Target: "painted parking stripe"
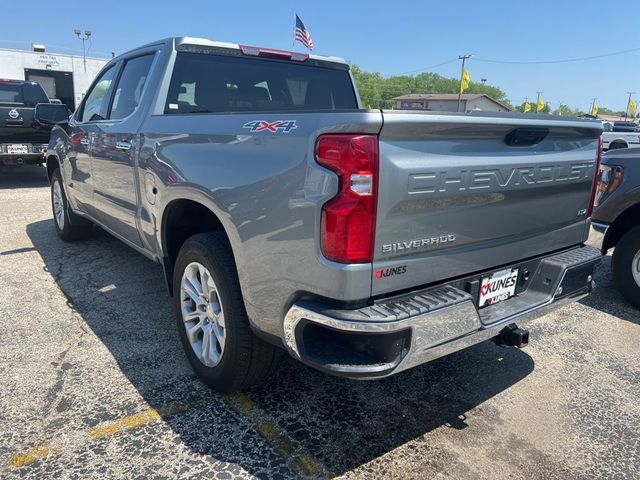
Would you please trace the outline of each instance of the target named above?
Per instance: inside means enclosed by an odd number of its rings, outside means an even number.
[[[304,451],[303,447],[269,419],[268,415],[246,396],[240,393],[222,395],[221,400],[234,411],[249,422],[270,447],[284,459],[294,473],[305,478],[332,478],[326,468]],[[99,441],[113,436],[125,431],[138,428],[186,411],[204,402],[204,398],[181,404],[169,404],[156,409],[149,409],[111,421],[103,423],[86,431],[86,438],[90,441]],[[44,444],[23,452],[19,452],[11,456],[4,466],[4,470],[16,469],[24,467],[38,461],[50,458],[63,452],[63,447],[59,444],[54,445]]]

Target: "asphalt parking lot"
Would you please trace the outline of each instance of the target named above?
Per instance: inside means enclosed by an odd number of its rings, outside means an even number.
[[[382,381],[360,382],[331,378],[285,358],[271,381],[242,393],[222,396],[211,392],[197,380],[185,360],[177,336],[170,301],[163,287],[161,268],[96,228],[92,239],[68,245],[57,239],[52,222],[46,173],[43,168],[0,169],[0,478],[155,478],[296,478],[300,477],[497,479],[640,478],[640,312],[625,304],[611,284],[609,257],[597,271],[598,290],[587,299],[534,322],[530,346],[523,350],[500,348],[488,342]]]

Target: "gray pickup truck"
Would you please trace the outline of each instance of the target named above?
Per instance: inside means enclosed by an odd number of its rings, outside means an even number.
[[[77,111],[67,120],[53,120],[55,106],[40,112],[40,121],[55,123],[47,155],[55,229],[64,241],[84,237],[95,223],[141,253],[160,263],[175,304],[179,334],[190,363],[204,381],[218,390],[239,389],[265,377],[282,347],[298,360],[325,372],[352,378],[380,378],[491,338],[508,345],[523,346],[529,333],[518,324],[590,293],[593,269],[600,260],[600,250],[584,245],[589,231],[602,123],[546,116],[482,113],[466,114],[363,110],[348,64],[342,59],[189,38],[172,38],[141,47],[111,60],[94,81]]]
[[[594,241],[600,245],[604,254],[613,248],[612,263],[612,274],[614,282],[629,303],[640,309],[640,149],[611,150],[603,156],[593,215],[592,227],[595,233]]]

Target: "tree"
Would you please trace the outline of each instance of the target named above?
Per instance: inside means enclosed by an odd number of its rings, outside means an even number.
[[[525,105],[526,101],[521,104],[515,107],[515,111],[523,113],[533,113],[531,114],[540,113],[548,113],[551,111],[550,106],[546,103],[542,110],[540,112],[536,112],[536,103],[535,99],[534,101],[529,101],[530,108],[529,112],[524,112]]]
[[[560,104],[560,106],[551,112],[555,115],[570,116],[577,116],[586,113],[579,109],[573,109],[566,105],[562,104]]]
[[[385,78],[379,73],[366,72],[356,65],[352,65],[352,74],[358,88],[363,105],[368,108],[391,108],[393,104],[393,98],[402,95],[416,93],[426,94],[431,93],[459,93],[459,79],[445,77],[433,72],[426,72],[413,76],[404,75]],[[472,81],[465,93],[486,94],[498,101],[512,107],[504,91],[497,87]]]

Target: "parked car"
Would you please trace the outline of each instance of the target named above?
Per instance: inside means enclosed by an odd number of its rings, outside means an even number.
[[[613,124],[613,132],[636,132],[640,131],[640,129],[637,123],[632,121],[614,121]]]
[[[613,248],[612,266],[613,280],[628,302],[640,309],[640,150],[627,150],[607,152],[603,157],[592,222],[593,229],[600,234],[601,249],[604,254]]]
[[[635,127],[627,126],[615,126],[614,123],[621,123],[619,122],[614,122],[602,121],[604,130],[602,137],[604,150],[611,150],[623,148],[635,148],[640,146],[640,133]]]
[[[265,377],[280,346],[300,361],[325,372],[353,378],[385,377],[490,338],[507,345],[525,346],[529,334],[521,325],[532,318],[590,294],[592,274],[602,255],[598,249],[586,245],[598,160],[601,122],[514,114],[380,111],[363,109],[347,63],[342,59],[189,38],[174,38],[150,44],[113,59],[102,70],[71,119],[54,126],[47,156],[55,230],[64,241],[86,236],[93,222],[161,265],[174,302],[179,334],[192,367],[205,382],[220,390],[238,389]]]
[[[0,80],[0,165],[44,164],[44,153],[47,148],[50,136],[51,126],[39,123],[34,120],[34,113],[37,103],[49,104],[50,102],[43,88],[38,84],[33,82],[20,80]]]

